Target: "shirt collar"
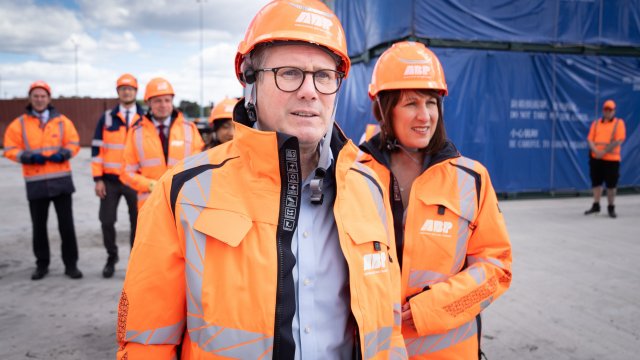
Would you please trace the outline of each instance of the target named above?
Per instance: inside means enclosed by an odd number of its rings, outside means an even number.
[[[131,119],[136,112],[137,114],[137,107],[135,103],[134,104],[134,105],[127,109],[121,103],[119,106],[119,114],[120,112],[123,116],[125,114],[128,109]]]
[[[163,125],[168,128],[170,124],[171,119],[171,115],[163,120],[159,120],[154,117],[152,117],[153,124],[157,127],[162,124]]]
[[[32,114],[40,119],[40,120],[43,124],[47,122],[48,121],[50,116],[50,112],[49,109],[45,109],[44,111],[40,113],[34,110],[32,110]]]

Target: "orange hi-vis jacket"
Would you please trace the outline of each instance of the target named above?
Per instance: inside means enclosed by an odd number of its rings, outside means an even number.
[[[98,121],[92,142],[92,160],[91,164],[93,177],[95,181],[105,179],[118,181],[124,167],[124,151],[128,129],[128,125],[124,114],[119,113],[119,105],[114,108],[105,112]],[[132,114],[130,123],[135,124],[142,116],[140,107],[137,107],[137,113]]]
[[[158,180],[167,170],[171,168],[181,160],[202,151],[204,144],[195,124],[184,119],[182,113],[174,110],[169,128],[168,147],[168,158],[165,157],[161,140],[156,127],[148,115],[143,116],[138,122],[133,125],[127,135],[124,153],[124,170],[119,179],[126,185],[138,191],[138,208],[140,209],[149,195],[149,186],[152,180]]]
[[[480,163],[461,156],[449,141],[443,150],[426,160],[426,170],[413,181],[403,225],[403,207],[398,184],[388,169],[389,155],[379,150],[380,137],[378,135],[361,147],[360,162],[374,169],[389,191],[402,269],[402,301],[410,301],[410,307],[416,330],[404,323],[402,330],[410,359],[475,359],[479,358],[480,312],[509,288],[511,280],[511,247],[504,220],[487,171]]]
[[[4,156],[13,161],[21,162],[21,158],[24,153],[38,153],[46,157],[59,152],[64,155],[65,161],[58,163],[47,161],[43,164],[22,164],[23,174],[26,183],[27,197],[31,200],[53,197],[64,194],[72,194],[75,190],[72,179],[70,162],[68,160],[79,152],[79,137],[76,129],[71,121],[65,116],[61,114],[53,107],[49,106],[49,120],[43,125],[37,117],[31,114],[31,107],[26,108],[30,111],[14,119],[9,125],[5,133],[4,142],[5,149]]]
[[[592,122],[588,136],[588,141],[593,142],[596,148],[601,151],[605,150],[609,143],[616,141],[624,141],[626,137],[626,130],[624,120],[619,118],[615,118],[610,121],[605,121],[601,118]],[[617,145],[611,152],[604,154],[601,160],[610,161],[621,161],[621,146]],[[595,154],[590,150],[590,156],[595,159]]]
[[[282,335],[291,330],[291,323],[282,320],[292,318],[295,311],[295,296],[291,272],[293,267],[290,242],[296,227],[300,205],[297,201],[301,182],[297,139],[280,133],[259,131],[237,123],[235,139],[192,157],[170,170],[160,181],[140,213],[136,238],[120,300],[117,337],[120,345],[117,359],[174,359],[181,343],[181,359],[284,359],[283,349],[291,350],[294,341]],[[331,144],[336,160],[330,171],[335,168],[336,196],[333,209],[341,247],[349,269],[351,310],[357,326],[354,349],[361,359],[406,359],[406,353],[401,333],[399,268],[396,256],[390,209],[383,201],[387,191],[380,187],[375,173],[355,160],[358,151],[351,141],[347,141],[336,126]]]

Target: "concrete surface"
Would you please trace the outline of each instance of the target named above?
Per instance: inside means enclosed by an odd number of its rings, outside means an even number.
[[[483,319],[483,348],[489,359],[603,359],[624,360],[640,358],[640,249],[640,195],[628,195],[617,198],[619,218],[614,220],[603,215],[586,217],[581,213],[591,205],[586,197],[542,200],[511,200],[501,202],[511,236],[514,251],[513,282],[510,290],[485,311]],[[120,204],[117,228],[121,259],[114,278],[106,280],[100,276],[106,258],[97,216],[98,201],[93,192],[89,149],[84,149],[72,162],[76,192],[74,196],[74,216],[80,251],[79,268],[85,273],[82,280],[71,280],[63,276],[56,212],[50,208],[49,231],[52,254],[50,273],[45,279],[35,282],[30,280],[34,259],[31,248],[31,225],[20,166],[0,157],[0,275],[0,359],[51,359],[56,360],[113,359],[115,355],[116,309],[128,255],[128,223],[125,203]]]

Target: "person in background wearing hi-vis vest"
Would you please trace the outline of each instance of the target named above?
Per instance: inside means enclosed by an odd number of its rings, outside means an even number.
[[[615,206],[614,202],[617,188],[621,158],[621,145],[624,141],[626,136],[625,124],[623,120],[615,117],[616,103],[612,100],[606,100],[603,105],[602,117],[592,122],[587,139],[590,149],[590,155],[589,162],[593,196],[593,203],[591,208],[583,213],[587,215],[601,212],[600,201],[603,183],[607,186],[608,214],[611,218],[616,218]]]
[[[235,73],[248,95],[234,107],[235,138],[180,163],[164,175],[141,210],[135,244],[129,263],[118,310],[118,359],[306,359],[407,359],[400,329],[400,281],[389,205],[384,202],[386,192],[374,172],[356,161],[358,148],[344,136],[334,119],[337,93],[350,67],[345,35],[339,20],[325,4],[316,0],[281,0],[267,3],[252,20],[236,52]]]
[[[66,275],[73,279],[80,279],[83,275],[77,267],[78,250],[73,218],[72,203],[72,194],[75,190],[71,174],[70,158],[79,152],[79,136],[72,122],[50,105],[51,99],[51,87],[43,81],[36,81],[30,86],[28,111],[11,122],[7,128],[4,139],[5,152],[4,156],[11,160],[21,163],[26,184],[27,195],[32,222],[33,240],[33,249],[36,259],[36,268],[31,276],[31,280],[40,280],[48,274],[50,262],[50,254],[47,224],[49,205],[53,202],[58,219],[58,224],[61,240],[61,251]]]
[[[92,142],[92,173],[95,184],[95,193],[100,199],[99,217],[103,236],[103,241],[107,254],[107,261],[102,274],[104,278],[111,278],[115,270],[115,264],[119,261],[115,224],[117,220],[117,210],[120,199],[124,197],[128,207],[130,227],[130,246],[133,247],[137,217],[137,192],[119,180],[123,168],[125,143],[128,129],[142,117],[142,109],[136,106],[136,97],[138,86],[136,78],[130,74],[123,74],[116,80],[116,89],[119,101],[118,105],[102,114],[97,124]]]
[[[374,68],[369,89],[374,115],[380,124],[380,132],[360,147],[363,151],[360,161],[376,172],[389,192],[402,276],[402,332],[410,359],[480,359],[481,312],[510,287],[512,252],[506,227],[487,169],[478,162],[462,156],[446,136],[442,104],[448,90],[443,69],[437,56],[423,44],[416,42],[395,43],[380,56]]]
[[[140,209],[162,175],[181,160],[202,151],[205,144],[194,123],[185,120],[182,113],[174,108],[173,101],[175,94],[172,85],[164,78],[154,78],[146,85],[144,99],[149,108],[149,112],[135,123],[128,132],[124,153],[124,170],[120,177],[121,181],[137,191],[138,209]]]

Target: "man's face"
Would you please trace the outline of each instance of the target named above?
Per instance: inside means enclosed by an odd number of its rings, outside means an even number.
[[[156,119],[164,119],[170,116],[173,110],[172,99],[173,101],[173,95],[161,95],[150,98],[147,102],[147,104],[150,108],[153,115]]]
[[[326,95],[319,93],[315,88],[311,74],[306,74],[302,85],[298,90],[291,92],[285,92],[278,89],[274,80],[275,73],[271,71],[260,72],[257,84],[257,98],[258,120],[262,129],[281,132],[297,137],[301,145],[316,146],[325,134],[330,124],[336,94]],[[313,45],[283,45],[267,49],[262,68],[272,68],[286,66],[296,67],[306,71],[315,71],[323,69],[336,70],[336,62],[331,56],[317,46]]]
[[[608,120],[613,119],[613,118],[615,114],[615,109],[609,108],[604,108],[603,111],[603,117]]]
[[[29,97],[29,101],[33,109],[38,112],[41,112],[47,109],[47,108],[50,103],[50,96],[47,91],[42,88],[35,88],[30,92]]]
[[[134,87],[128,86],[121,86],[117,88],[118,97],[120,102],[121,103],[127,105],[133,104],[136,100],[136,97],[137,91]]]

